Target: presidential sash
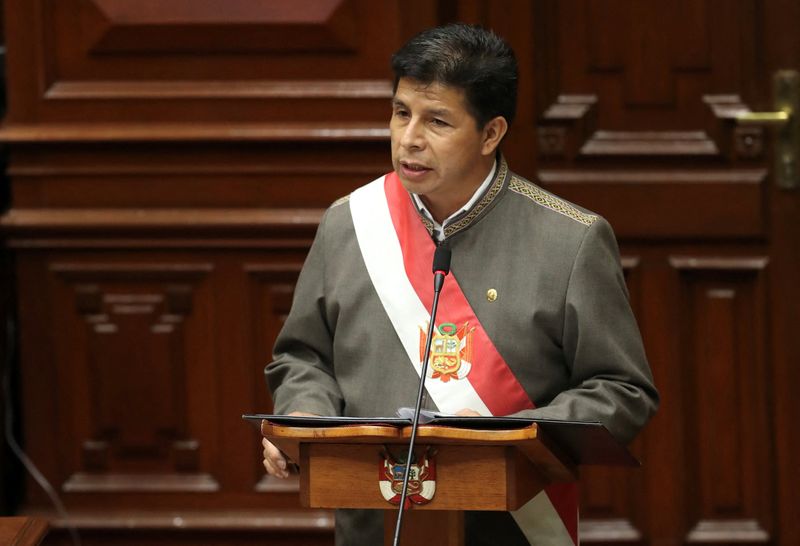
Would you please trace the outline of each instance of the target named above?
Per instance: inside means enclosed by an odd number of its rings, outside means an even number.
[[[408,357],[417,374],[421,373],[425,337],[430,319],[433,290],[431,267],[435,245],[396,174],[390,173],[353,192],[349,201],[356,236],[370,279]],[[535,407],[483,328],[452,272],[440,295],[438,316],[425,385],[430,396],[440,411],[451,414],[468,407],[483,415],[508,415]],[[577,544],[577,487],[573,484],[550,487],[512,514],[530,543]],[[459,257],[454,253],[455,266]]]

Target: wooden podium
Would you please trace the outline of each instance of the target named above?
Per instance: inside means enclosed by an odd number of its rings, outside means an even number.
[[[401,544],[435,544],[458,546],[463,544],[463,510],[491,510],[512,511],[518,509],[550,483],[577,480],[577,462],[542,432],[539,424],[531,423],[522,428],[499,430],[479,430],[426,425],[420,425],[417,434],[417,457],[431,448],[435,451],[436,486],[434,495],[428,504],[412,504],[404,518]],[[405,455],[412,427],[365,425],[329,427],[299,427],[262,420],[261,433],[300,466],[300,499],[304,506],[316,508],[364,508],[385,510],[385,544],[391,544],[395,525],[397,506],[386,501],[379,487],[379,472],[386,452]],[[630,464],[631,459],[622,456],[617,464]],[[626,454],[624,447],[618,446]]]

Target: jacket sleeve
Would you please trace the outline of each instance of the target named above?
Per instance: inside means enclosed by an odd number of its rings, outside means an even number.
[[[334,375],[332,363],[333,354],[333,332],[326,316],[325,271],[325,236],[326,214],[323,218],[296,285],[291,310],[274,346],[273,359],[265,368],[265,376],[273,398],[275,414],[283,414],[298,411],[327,416],[341,415],[343,403],[343,397]]]
[[[658,408],[659,398],[646,358],[639,331],[630,306],[622,272],[617,244],[611,227],[604,219],[598,218],[588,229],[578,249],[573,265],[565,297],[562,346],[566,363],[570,373],[570,388],[557,395],[545,406],[522,413],[529,417],[601,422],[616,438],[625,443],[630,442]]]

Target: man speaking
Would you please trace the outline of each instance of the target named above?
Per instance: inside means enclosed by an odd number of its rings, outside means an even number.
[[[391,58],[395,79],[390,126],[393,171],[332,204],[325,214],[297,284],[293,305],[265,372],[277,413],[360,416],[391,416],[400,407],[412,405],[417,391],[432,298],[431,265],[436,245],[447,245],[452,253],[451,274],[441,294],[432,350],[449,350],[449,358],[433,359],[426,379],[427,407],[451,414],[537,417],[602,422],[621,442],[629,442],[655,411],[659,401],[628,300],[613,231],[603,218],[554,196],[512,172],[498,149],[515,115],[518,73],[514,53],[502,39],[482,28],[458,24],[428,30],[411,39]],[[515,513],[467,513],[466,544],[578,544],[577,486],[568,484],[548,488]],[[341,509],[336,516],[336,545],[380,545],[383,539],[381,512]],[[274,446],[264,440],[264,464],[270,475],[287,476],[286,460]]]

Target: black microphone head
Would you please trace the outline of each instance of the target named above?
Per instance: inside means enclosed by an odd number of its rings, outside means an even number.
[[[432,271],[435,273],[440,271],[446,275],[450,272],[451,250],[445,245],[441,244],[436,247],[434,254]]]

